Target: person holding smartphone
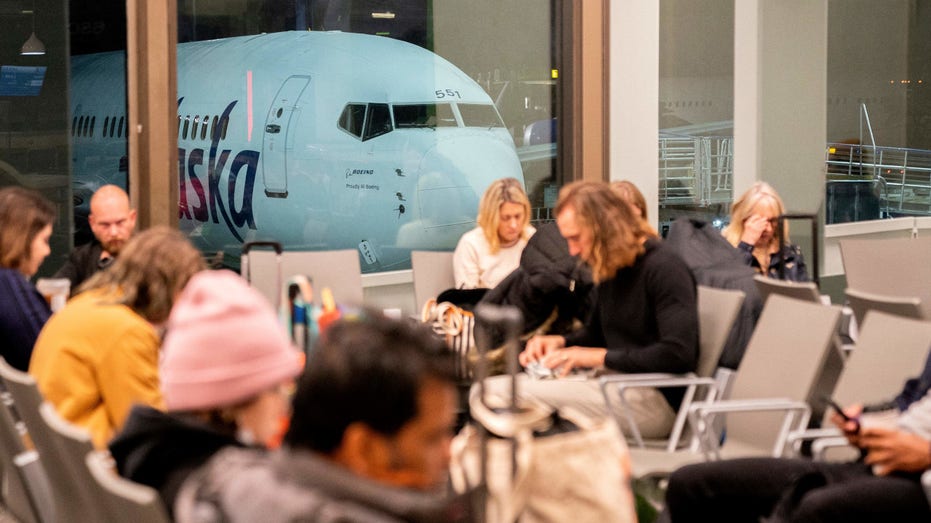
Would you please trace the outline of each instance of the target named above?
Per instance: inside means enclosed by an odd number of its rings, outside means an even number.
[[[851,445],[861,449],[862,459],[846,463],[809,461],[805,459],[753,458],[711,462],[683,467],[671,475],[667,492],[667,515],[672,522],[705,521],[755,521],[765,517],[767,522],[800,521],[889,521],[904,522],[931,521],[931,511],[920,481],[921,474],[931,467],[931,395],[926,394],[903,410],[886,410],[885,423],[870,418],[860,403],[841,408],[835,404],[831,422],[841,429]],[[908,381],[903,394],[909,390]]]

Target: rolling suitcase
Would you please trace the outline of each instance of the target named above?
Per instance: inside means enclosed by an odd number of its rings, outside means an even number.
[[[469,404],[474,423],[467,425],[453,442],[451,474],[454,487],[461,492],[474,487],[480,492],[473,509],[478,521],[535,523],[563,521],[632,523],[636,520],[628,475],[629,457],[617,425],[608,419],[592,420],[565,407],[556,411],[540,404],[519,402],[518,377],[521,371],[516,359],[523,322],[519,309],[480,303],[475,310],[477,320],[476,341],[479,357],[475,372],[477,382],[470,393]],[[490,344],[488,325],[505,336],[507,376],[494,379],[511,379],[511,396],[505,406],[496,408],[486,401],[483,377],[488,374],[484,355]]]

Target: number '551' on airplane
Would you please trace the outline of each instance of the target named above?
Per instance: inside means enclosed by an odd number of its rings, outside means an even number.
[[[204,252],[224,251],[232,262],[245,240],[276,240],[293,250],[358,249],[363,272],[409,268],[411,249],[452,249],[463,232],[473,227],[479,198],[491,181],[505,176],[524,180],[514,143],[489,95],[474,81],[448,61],[420,47],[383,37],[339,32],[286,32],[180,44],[178,48],[178,146],[179,214],[181,227]],[[122,52],[75,56],[72,63],[74,178],[77,192],[87,194],[106,183],[124,184],[126,172],[126,139],[124,59]]]

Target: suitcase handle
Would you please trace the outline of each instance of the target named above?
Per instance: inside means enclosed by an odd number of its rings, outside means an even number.
[[[281,304],[281,287],[282,283],[281,266],[281,260],[283,249],[281,242],[265,240],[250,241],[243,244],[241,251],[241,261],[240,272],[247,282],[251,282],[251,268],[248,255],[250,251],[257,247],[269,247],[275,251],[276,255],[276,263],[278,271],[276,280],[275,299],[275,307],[277,311]]]
[[[258,247],[269,247],[273,249],[278,255],[282,254],[283,248],[280,242],[274,241],[250,241],[243,244],[241,252],[242,256],[248,254],[253,248]]]
[[[490,327],[500,327],[505,334],[505,355],[507,372],[511,376],[512,388],[512,395],[511,410],[518,411],[518,394],[517,390],[518,358],[519,339],[523,324],[522,312],[515,306],[501,306],[488,303],[480,303],[473,309],[479,327],[476,331],[476,348],[479,356],[476,371],[476,376],[479,381],[481,398],[484,404],[485,398],[484,381],[488,373],[488,363],[485,357],[491,342]]]

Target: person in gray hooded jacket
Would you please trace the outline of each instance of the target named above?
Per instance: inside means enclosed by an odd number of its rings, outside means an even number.
[[[309,357],[294,398],[293,415],[282,449],[269,455],[232,447],[220,452],[204,468],[184,482],[175,505],[175,517],[182,522],[245,521],[463,521],[469,519],[468,499],[446,497],[450,445],[457,402],[452,357],[441,341],[422,327],[388,319],[368,311],[358,316],[349,315],[331,326],[323,335]]]

